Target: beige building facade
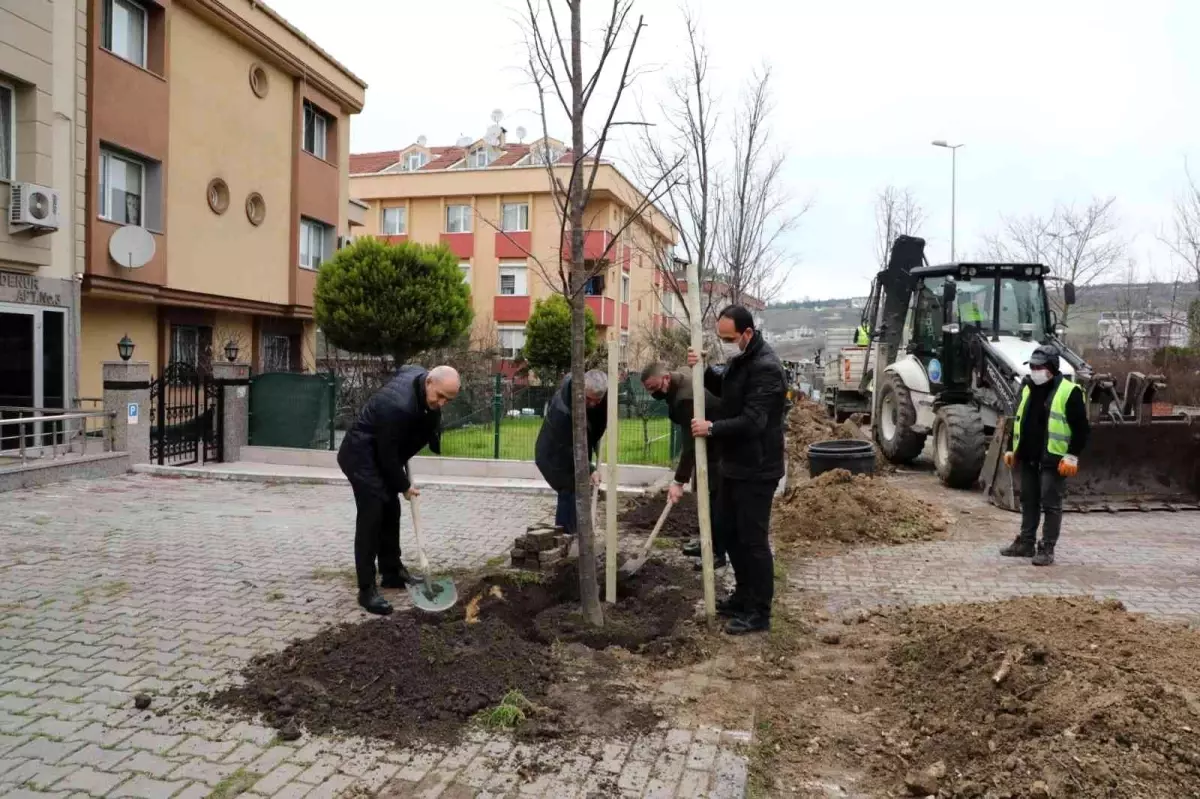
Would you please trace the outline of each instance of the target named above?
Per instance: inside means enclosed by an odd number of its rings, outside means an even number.
[[[315,362],[312,299],[317,270],[351,227],[349,193],[349,119],[363,108],[366,85],[263,3],[248,0],[89,0],[89,106],[92,121],[85,152],[91,179],[87,194],[88,259],[82,285],[81,391],[99,391],[101,362],[115,358],[117,342],[127,334],[135,344],[135,359],[150,361],[153,374],[170,362],[185,362],[203,372],[233,344],[255,371],[295,371]]]
[[[0,215],[0,386],[0,408],[65,408],[73,405],[77,392],[75,355],[79,323],[79,279],[85,267],[84,205],[87,131],[86,96],[87,23],[86,0],[0,0]],[[2,441],[0,447],[15,445],[15,441]]]

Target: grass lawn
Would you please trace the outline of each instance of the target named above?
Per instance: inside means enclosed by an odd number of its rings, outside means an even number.
[[[670,465],[670,421],[664,417],[646,420],[646,429],[641,419],[621,419],[619,429],[619,463],[658,465]],[[442,438],[442,456],[492,459],[495,453],[494,427],[490,424],[444,431]],[[500,459],[533,460],[535,444],[542,420],[539,416],[530,418],[504,419],[500,426]],[[606,454],[607,442],[602,442],[602,456]],[[646,444],[647,432],[650,443]]]

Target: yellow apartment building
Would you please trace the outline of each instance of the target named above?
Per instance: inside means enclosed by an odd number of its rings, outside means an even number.
[[[395,242],[445,243],[458,256],[464,280],[470,283],[476,320],[474,339],[498,345],[504,360],[515,360],[524,344],[524,327],[535,301],[552,295],[564,243],[563,226],[550,190],[550,168],[565,185],[570,177],[569,157],[562,143],[551,139],[525,143],[508,143],[502,131],[491,141],[461,141],[454,146],[428,146],[422,141],[399,150],[350,155],[350,195],[367,205],[360,232]],[[623,348],[644,330],[665,324],[659,265],[676,241],[676,231],[668,219],[653,205],[624,224],[644,204],[644,195],[612,165],[604,162],[600,167],[586,219],[585,254],[590,262],[603,257],[607,264],[588,287],[587,301],[604,336],[619,335]]]
[[[149,361],[154,375],[168,362],[183,361],[203,371],[231,340],[255,371],[294,370],[314,361],[312,299],[317,269],[337,249],[339,237],[362,219],[362,208],[349,202],[349,119],[364,107],[365,84],[259,0],[86,0],[88,21],[87,116],[90,124],[82,150],[90,177],[86,193],[87,259],[82,281],[81,396],[100,396],[102,361],[116,359],[118,341],[127,334],[136,347],[134,359]]]

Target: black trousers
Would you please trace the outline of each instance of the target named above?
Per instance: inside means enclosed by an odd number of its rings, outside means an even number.
[[[1020,467],[1022,520],[1020,538],[1031,543],[1036,540],[1039,523],[1043,515],[1042,538],[1046,546],[1054,547],[1061,532],[1063,499],[1067,480],[1058,474],[1055,466],[1038,463],[1028,464],[1022,461]]]
[[[399,535],[401,512],[399,495],[386,500],[375,490],[352,483],[357,511],[354,546],[357,581],[360,590],[374,589],[376,575],[375,564],[378,559],[379,571],[383,576],[398,575],[401,564],[401,555]]]
[[[734,597],[749,610],[770,615],[774,591],[773,557],[769,542],[769,527],[772,504],[776,482],[747,481],[722,478],[717,505],[721,522],[713,528],[720,527],[729,559],[734,571],[736,582]]]
[[[728,555],[728,547],[726,529],[726,521],[723,517],[721,510],[720,497],[721,479],[718,477],[710,481],[709,490],[709,500],[713,554],[715,560]]]

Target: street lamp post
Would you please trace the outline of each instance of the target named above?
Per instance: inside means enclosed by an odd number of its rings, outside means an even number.
[[[962,143],[950,145],[946,140],[934,140],[931,145],[951,150],[952,157],[952,196],[951,219],[951,255],[950,262],[955,262],[956,258],[955,235],[956,195],[956,150],[962,146]]]

